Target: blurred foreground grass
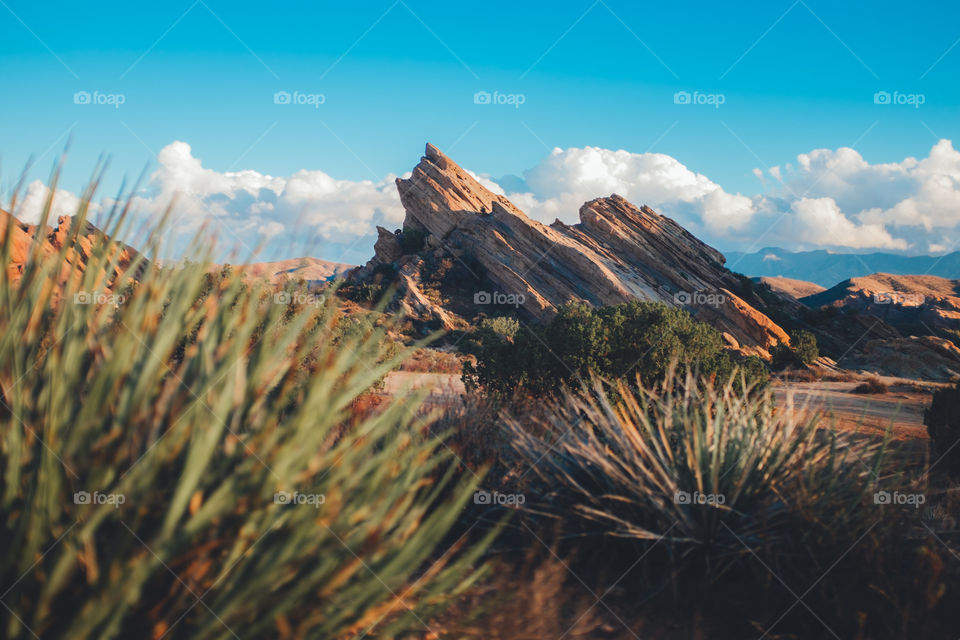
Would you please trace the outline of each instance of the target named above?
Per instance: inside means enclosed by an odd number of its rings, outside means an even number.
[[[407,354],[384,360],[379,346],[382,332],[374,329],[334,343],[335,308],[330,304],[294,305],[267,285],[228,274],[212,278],[202,260],[179,267],[159,268],[160,233],[152,235],[138,256],[109,239],[123,234],[128,215],[116,209],[103,235],[90,243],[82,236],[89,192],[58,255],[52,255],[39,232],[20,274],[4,269],[0,275],[0,547],[0,636],[8,638],[217,638],[393,636],[407,629],[426,630],[423,620],[476,577],[481,544],[468,550],[439,548],[473,489],[473,477],[454,478],[446,450],[411,423],[417,397],[394,400],[382,411],[346,428],[350,404]],[[10,265],[14,224],[6,224],[2,260]],[[82,274],[62,274],[65,259],[84,266]]]

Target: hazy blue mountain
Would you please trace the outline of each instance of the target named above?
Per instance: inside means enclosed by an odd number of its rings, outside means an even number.
[[[881,252],[862,254],[835,253],[824,250],[793,252],[771,246],[753,253],[725,252],[727,259],[726,266],[733,271],[755,277],[767,276],[772,277],[776,276],[809,281],[828,288],[847,279],[878,273],[888,273],[898,275],[932,275],[955,279],[960,278],[960,251],[938,256],[907,256]]]

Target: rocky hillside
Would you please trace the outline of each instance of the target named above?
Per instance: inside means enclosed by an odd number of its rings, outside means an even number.
[[[753,280],[758,283],[768,285],[772,290],[799,300],[799,299],[825,291],[825,287],[809,281],[780,277],[754,277]]]
[[[960,330],[960,281],[926,275],[907,276],[879,273],[868,276],[849,279],[825,291],[802,299],[810,307],[830,306],[851,309],[879,318],[905,334],[924,335],[936,334],[941,331]]]
[[[57,257],[68,240],[73,218],[60,216],[55,227],[44,226],[42,228],[24,223],[6,211],[0,210],[0,238],[6,241],[9,225],[10,243],[10,259],[6,267],[11,278],[14,282],[18,281],[29,259],[32,246],[35,238],[39,241],[37,248],[38,256],[40,260]],[[61,280],[78,279],[83,275],[95,241],[103,236],[102,232],[90,223],[85,223],[84,228],[79,231],[75,243],[64,252],[61,268]],[[138,255],[134,249],[122,244],[117,244],[120,254],[112,272],[98,275],[98,283],[105,281],[108,287],[118,275],[123,272]]]
[[[827,290],[801,299],[813,312],[818,339],[839,357],[838,364],[846,368],[866,370],[889,375],[937,380],[949,380],[960,374],[960,289],[960,281],[926,275],[915,276],[878,273],[847,280]]]
[[[278,261],[233,265],[235,270],[245,275],[255,278],[263,278],[275,282],[285,278],[302,279],[309,284],[323,283],[344,275],[356,266],[307,257]]]
[[[720,329],[731,346],[745,353],[767,356],[772,345],[790,340],[784,331],[754,306],[759,300],[746,300],[742,279],[724,267],[725,256],[696,238],[675,222],[645,206],[638,207],[617,195],[589,201],[580,208],[580,223],[570,226],[557,221],[548,226],[528,217],[505,197],[489,191],[467,172],[433,146],[427,144],[426,153],[409,178],[396,180],[406,215],[402,229],[395,232],[380,227],[373,260],[350,275],[354,282],[397,281],[408,313],[421,318],[431,318],[447,328],[454,328],[483,315],[498,315],[509,309],[521,310],[533,321],[546,321],[555,314],[557,306],[576,299],[607,306],[635,299],[660,301],[689,309],[696,317]]]

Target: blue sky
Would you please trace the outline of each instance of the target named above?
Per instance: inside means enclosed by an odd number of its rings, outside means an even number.
[[[78,192],[101,152],[111,156],[110,191],[126,176],[157,168],[156,154],[175,141],[185,142],[204,168],[219,172],[249,170],[271,176],[290,176],[301,170],[318,171],[342,181],[375,181],[410,170],[430,140],[467,168],[497,180],[536,168],[554,149],[597,148],[666,154],[732,194],[784,196],[752,172],[796,162],[798,153],[852,146],[871,166],[926,157],[939,139],[958,139],[960,7],[939,3],[876,2],[856,7],[821,1],[657,4],[620,1],[443,3],[419,1],[246,3],[209,0],[160,3],[43,3],[3,0],[0,5],[0,61],[8,93],[0,109],[0,152],[5,186],[32,156],[40,156],[32,176],[43,178],[69,136],[73,141],[63,186]],[[320,106],[274,104],[277,91],[324,97]],[[522,95],[522,106],[474,104],[475,93]],[[744,248],[744,241],[704,225],[702,232],[722,248]],[[674,94],[685,91],[694,96],[722,96],[722,105],[675,103]],[[923,105],[875,103],[875,94],[883,90],[895,97],[922,96]],[[78,91],[109,101],[122,95],[122,105],[74,103]],[[928,250],[921,240],[907,234],[911,251]],[[857,211],[843,211],[856,224],[866,224]]]

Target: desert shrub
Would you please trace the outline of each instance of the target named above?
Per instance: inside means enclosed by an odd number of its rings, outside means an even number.
[[[453,374],[462,372],[462,365],[460,357],[455,353],[430,349],[422,348],[417,350],[400,365],[401,371],[418,372],[445,373]]]
[[[790,367],[800,367],[811,364],[819,358],[819,350],[816,338],[811,332],[804,330],[796,330],[790,334],[790,345],[781,343],[776,345],[771,350],[772,362],[774,369],[782,369]]]
[[[352,299],[358,302],[362,302],[379,303],[387,292],[387,288],[383,285],[370,282],[364,282],[357,285],[352,291],[353,292]]]
[[[853,389],[853,393],[864,394],[883,394],[888,392],[888,386],[879,379],[879,377],[870,377]]]
[[[837,382],[853,382],[858,379],[857,374],[851,371],[841,370],[837,371],[829,371],[823,375],[822,379],[826,381]]]
[[[924,420],[931,442],[937,465],[943,468],[952,475],[960,477],[960,381],[955,387],[943,389],[934,393],[932,399],[930,407],[924,410]]]
[[[816,338],[810,331],[802,330],[798,330],[791,333],[791,348],[798,358],[805,364],[810,364],[816,361],[819,357],[819,350]]]
[[[468,580],[481,545],[466,553],[441,554],[439,547],[474,487],[448,473],[449,453],[409,423],[415,399],[394,402],[344,431],[354,401],[398,361],[383,360],[378,331],[334,336],[336,314],[328,306],[309,306],[292,317],[262,284],[245,285],[228,273],[211,282],[200,267],[159,269],[153,261],[119,268],[116,247],[105,239],[82,250],[72,236],[57,255],[41,261],[35,252],[16,285],[5,268],[0,276],[0,508],[0,581],[5,585],[0,634],[6,638],[206,638],[339,637],[374,634],[390,638],[404,629],[424,630],[420,620]],[[116,304],[77,304],[75,294],[120,287],[136,275],[131,297]],[[60,280],[65,251],[87,251],[83,276]],[[175,357],[181,338],[197,329],[196,337]],[[3,263],[10,263],[10,233],[3,241]],[[72,229],[83,228],[82,208]]]
[[[494,318],[482,320],[480,325],[481,329],[490,330],[498,336],[506,340],[512,340],[516,336],[520,329],[520,325],[517,319],[505,316],[500,316]]]
[[[632,379],[637,376],[646,386],[662,380],[671,361],[678,361],[682,368],[696,369],[705,375],[723,379],[745,375],[751,386],[764,385],[767,377],[766,367],[758,357],[739,364],[726,352],[721,334],[709,325],[694,320],[686,311],[668,307],[661,303],[635,301],[613,306],[595,308],[585,303],[573,303],[560,307],[557,316],[545,326],[521,326],[517,321],[504,318],[484,321],[466,344],[466,350],[476,356],[477,364],[464,367],[464,382],[469,389],[481,388],[496,394],[509,394],[521,387],[535,393],[555,391],[563,384],[579,384],[592,373],[614,379]]]
[[[688,376],[651,389],[619,383],[615,402],[602,384],[548,403],[544,420],[508,422],[522,466],[530,470],[520,490],[527,496],[527,524],[546,537],[553,521],[574,553],[602,549],[571,569],[599,594],[616,587],[626,610],[635,611],[637,602],[649,602],[653,614],[670,607],[736,623],[729,632],[682,637],[828,637],[824,623],[840,637],[901,638],[915,632],[934,638],[955,626],[956,571],[949,578],[950,549],[920,524],[921,511],[877,502],[877,486],[914,494],[923,487],[891,470],[901,467],[889,458],[882,443],[819,429],[816,415],[777,410],[769,393],[752,394],[728,384],[714,385]],[[795,610],[798,594],[793,585],[804,585],[803,598],[817,618]],[[606,583],[599,572],[614,567],[634,567],[631,577],[615,570]]]
[[[872,472],[879,469],[883,458],[874,444],[848,441],[837,434],[818,432],[816,415],[799,422],[795,412],[776,411],[771,392],[753,393],[729,383],[699,382],[690,371],[676,381],[671,370],[661,385],[651,388],[616,383],[618,401],[612,401],[598,381],[589,391],[571,394],[551,404],[547,417],[533,428],[510,421],[519,449],[546,491],[543,507],[557,518],[571,514],[595,532],[644,540],[669,539],[685,545],[700,545],[730,552],[741,546],[730,531],[773,549],[791,530],[803,509],[842,509],[833,515],[837,522],[857,523],[860,511],[857,505],[873,488]],[[715,496],[718,500],[698,504],[698,497]]]
[[[824,377],[821,371],[810,369],[798,369],[784,374],[783,378],[785,381],[794,382],[815,382],[820,380]]]
[[[423,250],[427,233],[426,231],[412,227],[403,228],[400,239],[403,254],[416,254]]]

